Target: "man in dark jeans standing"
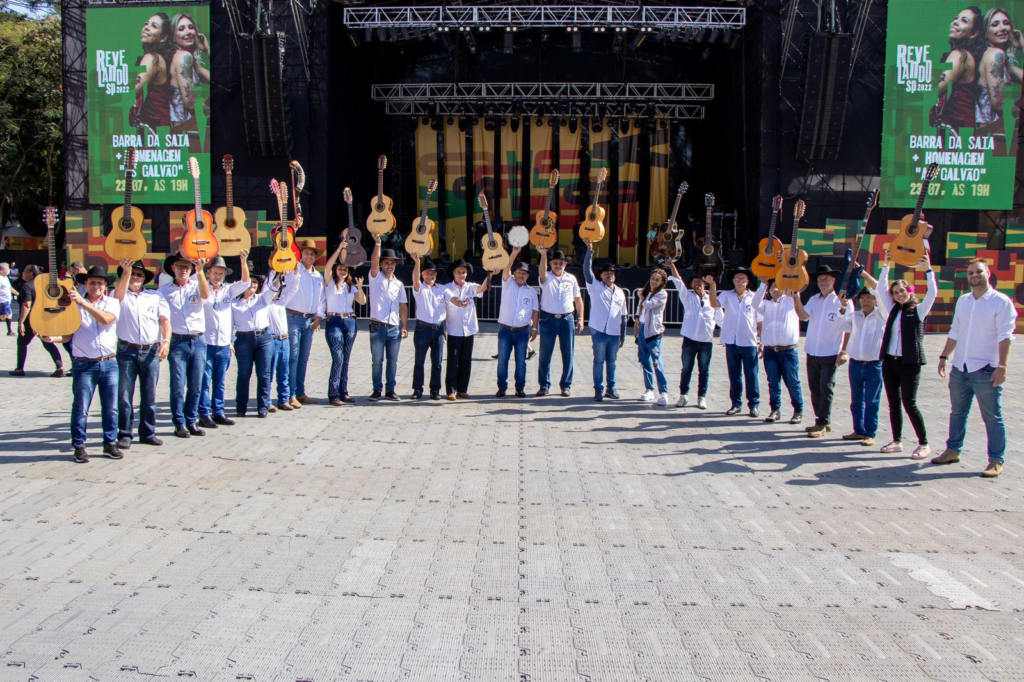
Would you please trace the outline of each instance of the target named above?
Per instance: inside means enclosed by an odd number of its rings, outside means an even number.
[[[32,264],[26,266],[23,272],[18,294],[20,311],[18,323],[19,327],[19,333],[17,341],[17,368],[9,372],[11,376],[25,376],[24,367],[27,355],[27,349],[29,345],[36,336],[31,327],[29,316],[35,297],[33,280],[40,274],[39,269],[36,265]],[[41,340],[44,348],[49,354],[53,360],[56,368],[51,377],[62,377],[66,376],[62,363],[62,359],[59,351],[54,343]]]

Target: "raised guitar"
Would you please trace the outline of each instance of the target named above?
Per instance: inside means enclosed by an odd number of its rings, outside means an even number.
[[[891,257],[894,262],[905,267],[914,267],[919,264],[927,249],[927,239],[933,228],[924,220],[923,207],[930,183],[934,178],[938,169],[938,164],[934,162],[929,165],[925,173],[914,212],[901,219],[900,234],[896,236],[889,246]]]
[[[366,227],[372,233],[381,235],[390,233],[395,227],[397,223],[396,219],[392,212],[393,200],[383,193],[383,173],[387,164],[386,155],[381,155],[378,160],[378,191],[371,204],[371,209],[366,221]]]
[[[74,289],[75,283],[71,278],[58,279],[56,251],[56,236],[54,230],[58,220],[56,208],[51,206],[44,209],[44,220],[47,226],[48,260],[48,273],[36,275],[33,281],[35,296],[29,315],[29,321],[34,334],[44,337],[68,336],[76,332],[82,323],[78,304],[71,300],[69,292]]]
[[[682,198],[688,189],[688,182],[682,182],[679,186],[676,199],[670,216],[668,220],[658,225],[658,232],[651,244],[650,251],[652,259],[658,263],[675,262],[682,254],[682,248],[681,239],[683,234],[679,229],[676,221]]]
[[[105,240],[105,250],[108,256],[117,261],[128,259],[134,261],[141,260],[148,251],[148,246],[142,231],[144,216],[142,210],[132,205],[132,189],[137,156],[135,147],[129,147],[125,154],[125,187],[124,204],[115,208],[111,214],[111,229]]]
[[[293,229],[297,230],[303,226],[304,222],[301,205],[301,192],[303,191],[306,180],[304,170],[300,163],[296,160],[292,160],[289,165],[291,173],[293,206],[294,206],[295,220],[293,223]]]
[[[347,204],[348,218],[348,227],[343,231],[341,237],[347,244],[344,262],[349,268],[361,266],[367,259],[368,257],[366,250],[362,245],[362,234],[355,224],[353,205],[353,196],[350,188],[345,187],[343,192],[344,198]]]
[[[775,279],[781,263],[783,248],[782,242],[775,235],[778,217],[783,207],[783,198],[780,194],[773,197],[771,222],[768,237],[760,241],[757,254],[751,265],[751,270],[758,278]]]
[[[481,239],[483,252],[482,263],[486,270],[490,272],[498,272],[503,270],[508,266],[510,257],[504,248],[501,236],[493,233],[486,197],[482,190],[478,196],[478,201],[484,215],[485,223],[488,234]]]
[[[421,257],[431,253],[433,249],[433,242],[432,233],[435,226],[434,222],[427,216],[430,200],[437,187],[437,179],[433,179],[429,182],[426,192],[420,217],[413,221],[412,229],[405,242],[405,250],[414,257]]]
[[[559,181],[559,171],[552,170],[549,177],[549,188],[544,210],[538,211],[535,217],[535,225],[530,232],[530,242],[539,249],[550,249],[558,242],[557,227],[558,215],[550,210],[554,200],[556,187]]]
[[[599,205],[599,199],[608,175],[608,169],[606,168],[600,171],[596,190],[593,195],[593,200],[579,229],[580,238],[589,240],[593,243],[599,242],[604,238],[606,231],[603,221],[606,215],[606,210]]]
[[[198,162],[195,157],[189,157],[189,169],[193,179],[195,199],[195,208],[187,213],[183,219],[186,229],[179,250],[182,257],[194,261],[202,258],[208,260],[213,258],[219,253],[219,241],[213,230],[213,218],[209,211],[202,209],[199,179],[200,170]]]
[[[280,183],[276,180],[271,180],[271,187],[278,201],[280,221],[271,231],[274,243],[274,250],[269,261],[269,265],[275,272],[284,273],[294,270],[301,257],[295,244],[294,231],[288,218],[288,187],[286,182]]]
[[[787,291],[802,292],[809,284],[810,280],[806,267],[808,255],[804,250],[797,248],[798,240],[799,223],[805,212],[805,204],[804,200],[798,200],[794,208],[793,232],[789,248],[785,254],[781,265],[776,277],[776,284],[780,290]]]
[[[246,227],[246,218],[244,210],[233,205],[233,155],[224,155],[222,163],[226,176],[226,205],[217,209],[214,213],[215,232],[220,242],[220,254],[227,256],[239,256],[242,250],[251,251],[251,236]]]
[[[843,293],[857,263],[870,216],[873,210],[877,205],[879,193],[879,189],[876,188],[869,194],[864,215],[853,243],[851,253],[851,257],[843,276],[835,290],[837,293]]]
[[[717,280],[724,270],[725,264],[722,255],[722,243],[713,239],[712,230],[714,195],[708,192],[705,196],[706,214],[706,235],[697,242],[697,254],[694,260],[693,269],[696,274],[702,277],[710,275]]]

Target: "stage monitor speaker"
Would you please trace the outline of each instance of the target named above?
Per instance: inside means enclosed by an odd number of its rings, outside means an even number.
[[[283,81],[284,39],[282,34],[256,35],[238,35],[241,47],[241,78],[244,125],[250,156],[288,156],[290,152],[290,119]]]
[[[263,90],[262,61],[262,44],[250,35],[243,34],[238,36],[240,47],[240,69],[242,93],[243,118],[249,154],[253,156],[262,156],[268,153],[265,142],[267,138],[265,108],[260,104],[264,101]]]
[[[818,159],[833,160],[838,157],[841,141],[845,115],[853,47],[853,35],[822,33],[818,32],[810,36],[807,46],[803,87],[796,139],[796,157],[809,160]]]
[[[291,144],[290,135],[290,114],[284,94],[283,86],[285,43],[286,37],[283,33],[260,35],[257,39],[262,42],[264,89],[267,123],[268,141],[271,156],[289,156]]]

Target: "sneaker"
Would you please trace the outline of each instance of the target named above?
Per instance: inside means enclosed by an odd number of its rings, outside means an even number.
[[[902,453],[904,449],[901,441],[895,441],[895,440],[884,446],[880,450],[880,452],[888,454],[897,453]]]
[[[781,414],[779,410],[772,410],[769,414],[765,419],[765,422],[778,422],[781,418]]]
[[[807,431],[807,436],[811,438],[821,438],[825,436],[828,431],[827,427],[824,425],[818,425]]]
[[[730,409],[725,412],[726,416],[731,416],[739,414],[742,408],[738,407],[735,406],[730,408]]]
[[[542,397],[547,396],[550,394],[549,390],[545,388],[540,388],[535,395],[538,397]]]
[[[528,354],[527,352],[526,360],[531,360],[537,353],[537,351],[531,348],[532,349],[528,349]]]
[[[140,443],[152,446],[163,446],[163,441],[159,438],[154,436],[147,439],[140,439]]]
[[[752,418],[758,418],[759,416],[759,409],[756,407],[752,407],[749,411],[748,416]]]
[[[842,440],[851,441],[861,441],[866,437],[854,431],[854,432],[842,436]]]
[[[831,432],[833,427],[829,424],[821,425],[817,424],[807,427],[805,427],[805,431],[817,430],[821,426],[823,426],[826,432]]]
[[[187,428],[189,433],[193,436],[201,437],[206,435],[205,431],[195,426],[188,426]]]
[[[176,427],[174,431],[174,435],[179,438],[190,438],[190,432],[185,427],[181,426],[180,427]]]
[[[373,391],[369,397],[369,401],[374,402],[376,402],[380,400],[381,396],[381,392],[379,391]]]
[[[214,422],[220,425],[224,425],[228,426],[235,425],[235,422],[231,419],[223,415],[219,415],[213,418]]]
[[[346,395],[341,399],[343,403],[350,404],[356,403],[356,399],[350,396]]]
[[[875,438],[873,437],[866,437],[859,443],[863,446],[873,446],[875,443]]]
[[[790,424],[798,424],[802,422],[803,417],[802,413],[796,412],[789,421]]]
[[[284,402],[277,405],[277,409],[283,411],[291,411],[294,409],[289,402]]]
[[[389,391],[385,393],[384,398],[385,400],[393,402],[398,402],[402,399],[393,391]]]
[[[414,391],[411,397],[412,400],[418,400],[422,398],[423,392],[420,390],[416,390],[418,391]]]
[[[911,460],[923,460],[931,455],[931,451],[929,445],[924,444],[915,449],[911,456]]]
[[[647,390],[641,395],[640,400],[646,402],[650,402],[655,400],[655,393],[651,390]]]
[[[603,401],[604,397],[604,396],[603,392],[599,391],[595,391],[594,401],[599,402]]]
[[[201,417],[198,422],[199,426],[206,428],[214,429],[219,428],[217,423],[208,417]]]
[[[954,450],[948,448],[940,455],[930,460],[930,464],[950,464],[960,462],[960,453]]]
[[[110,459],[119,460],[124,458],[123,452],[117,447],[116,443],[105,443],[102,450],[104,455]]]
[[[570,397],[571,393],[570,389],[566,388],[565,389],[561,389],[560,393],[561,397]]]
[[[62,367],[58,367],[50,376],[54,378],[62,378],[68,375]]]
[[[508,392],[504,389],[499,389],[495,394],[496,399],[497,398],[502,398],[506,397],[507,393]],[[454,395],[452,395],[449,399],[453,400],[455,399]]]
[[[659,406],[667,406],[669,401],[667,393],[661,393],[658,398],[656,404]]]
[[[527,397],[526,394],[525,390],[519,389],[518,388],[515,392],[515,396],[519,398],[523,398]]]
[[[490,357],[493,359],[499,359],[499,354],[495,354]]]
[[[123,450],[130,449],[131,443],[131,438],[119,438],[116,443],[117,447]]]
[[[988,465],[981,475],[982,477],[989,478],[994,478],[1000,475],[1003,467],[1003,464],[993,461],[989,461]]]
[[[85,447],[79,447],[74,449],[74,453],[73,456],[76,463],[89,463],[89,455]]]
[[[704,396],[699,396],[698,398],[697,407],[700,409],[707,409],[707,405],[706,400]]]
[[[680,408],[685,407],[688,403],[688,396],[684,394],[679,396],[679,398],[675,404],[675,408]]]
[[[606,390],[604,394],[604,398],[615,399],[620,399],[621,395],[615,390]]]

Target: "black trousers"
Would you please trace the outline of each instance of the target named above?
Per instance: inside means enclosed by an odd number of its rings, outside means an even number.
[[[447,364],[445,380],[446,393],[467,393],[471,376],[474,336],[456,336],[448,335]]]
[[[32,329],[29,320],[24,321],[25,334],[17,336],[17,369],[23,371],[27,355],[27,348],[36,336],[35,332]],[[48,352],[54,363],[56,368],[59,369],[63,367],[60,353],[57,347],[54,343],[42,342],[45,350]]]
[[[894,441],[902,441],[903,413],[905,409],[921,446],[928,443],[926,429],[923,416],[916,402],[922,366],[915,364],[904,364],[901,359],[887,354],[883,357],[882,366],[883,383],[888,401],[890,422]]]
[[[837,356],[819,356],[807,355],[807,373],[812,405],[817,426],[831,424],[831,412],[834,395],[835,379],[837,368]]]

